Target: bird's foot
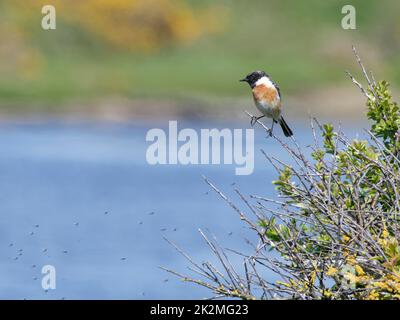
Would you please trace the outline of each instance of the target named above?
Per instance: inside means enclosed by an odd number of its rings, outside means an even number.
[[[254,126],[258,119],[256,116],[252,116],[251,119],[251,123],[250,121],[251,126]]]

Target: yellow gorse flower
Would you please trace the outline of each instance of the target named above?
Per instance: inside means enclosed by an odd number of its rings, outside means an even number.
[[[329,267],[326,273],[327,276],[333,276],[337,274],[338,271],[339,270],[333,267]]]
[[[226,23],[227,9],[219,5],[208,5],[194,8],[185,0],[67,0],[54,0],[51,4],[57,8],[57,20],[69,24],[103,42],[112,48],[134,51],[153,51],[165,46],[169,46],[175,43],[182,44],[191,42],[204,35],[215,33],[223,30]],[[28,22],[37,17],[43,6],[49,2],[38,0],[15,0],[5,4],[6,8],[20,19],[13,20],[16,25],[20,24],[21,29],[26,30],[24,23]]]

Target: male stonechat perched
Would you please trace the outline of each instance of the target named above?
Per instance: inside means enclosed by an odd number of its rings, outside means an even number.
[[[262,116],[251,118],[251,125],[254,125],[256,121],[264,117],[272,118],[272,124],[270,132],[271,136],[274,124],[275,123],[279,123],[285,136],[289,137],[293,135],[293,133],[282,116],[282,107],[280,89],[270,78],[264,71],[254,71],[246,76],[245,78],[240,80],[249,84],[252,90],[254,100],[257,108],[262,114]]]

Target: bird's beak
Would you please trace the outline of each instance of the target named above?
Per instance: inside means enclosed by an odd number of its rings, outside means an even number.
[[[238,80],[241,82],[247,82],[247,79],[245,78]]]

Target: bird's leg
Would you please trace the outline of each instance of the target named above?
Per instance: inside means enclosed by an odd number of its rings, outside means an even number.
[[[272,136],[274,125],[275,121],[276,120],[272,119],[272,123],[271,128],[269,131],[269,136]]]
[[[256,116],[252,116],[251,119],[251,126],[254,126],[257,121],[262,118],[266,116],[264,115],[257,117]]]

